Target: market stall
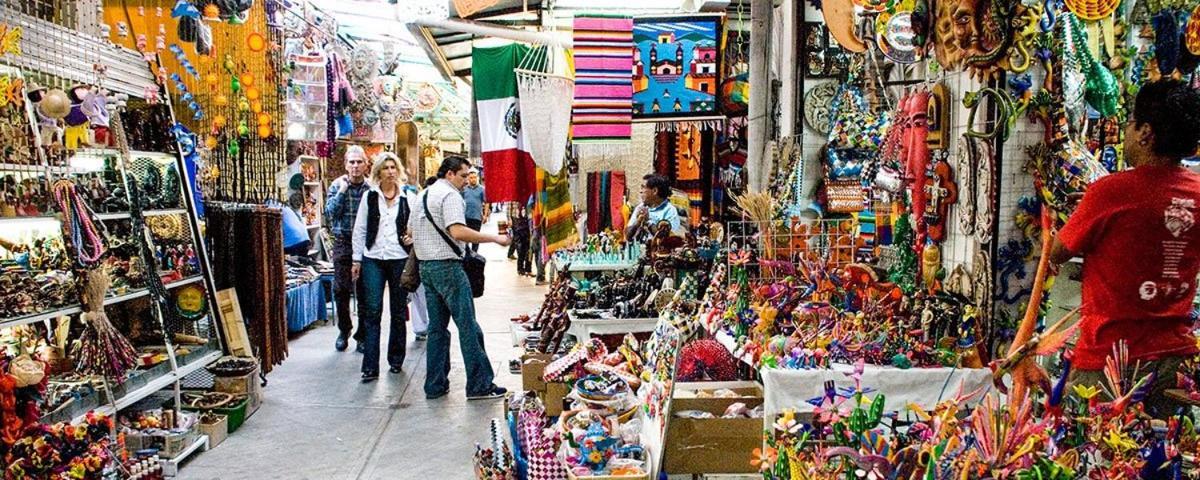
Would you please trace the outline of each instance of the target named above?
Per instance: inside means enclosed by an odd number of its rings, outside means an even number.
[[[1129,450],[1164,448],[1129,414],[1144,407],[1121,403],[1122,415],[1097,405],[1095,390],[1064,390],[1071,362],[1058,355],[1072,344],[1078,304],[1078,267],[1049,268],[1051,232],[1062,228],[1090,183],[1124,168],[1123,130],[1139,87],[1163,77],[1194,81],[1195,60],[1185,31],[1195,26],[1194,6],[1125,2],[1032,5],[999,0],[979,5],[953,2],[825,2],[790,6],[796,13],[797,96],[803,97],[795,131],[764,146],[768,162],[769,192],[741,193],[738,106],[720,95],[746,100],[738,81],[745,47],[736,15],[627,16],[574,12],[572,37],[575,63],[570,155],[548,157],[537,148],[545,135],[558,135],[545,118],[516,156],[494,158],[550,169],[564,159],[583,238],[575,247],[549,249],[561,273],[538,313],[515,320],[513,338],[551,363],[568,357],[594,334],[648,330],[653,317],[676,326],[683,335],[678,371],[704,371],[699,380],[725,380],[707,366],[736,360],[741,379],[759,382],[765,443],[754,459],[721,457],[773,478],[836,478],[854,470],[877,479],[929,475],[932,467],[904,458],[906,448],[933,458],[954,474],[1098,476],[1154,462],[1130,462]],[[631,257],[619,241],[642,172],[665,175],[691,228],[708,227],[708,218],[720,220],[721,236],[695,231],[688,238],[720,238],[716,263],[701,267],[700,292],[684,301],[652,303],[668,277],[647,277],[643,268],[660,250],[653,244]],[[1129,437],[1126,453],[1076,437],[1067,452],[1036,431],[986,429],[988,421],[1021,425],[1023,421]],[[1003,442],[1015,435],[1031,446],[1022,452],[975,451],[969,442]],[[478,50],[473,65],[475,78],[501,79],[511,67],[495,69]],[[564,75],[552,61],[528,62],[519,51],[511,62],[547,76]],[[1030,374],[1045,368],[1056,387],[1031,397]],[[1110,373],[1111,398],[1119,398],[1141,379]],[[642,446],[678,450],[716,440],[688,426],[688,444]],[[562,42],[549,41],[530,50],[553,59]],[[1072,461],[1089,448],[1105,451],[1097,462]],[[1192,431],[1164,442],[1168,449],[1195,441]],[[632,48],[634,55],[600,61],[614,47]],[[1193,468],[1185,455],[1171,457],[1176,472]],[[1115,373],[1128,364],[1118,349],[1109,360]],[[675,473],[725,473],[674,464]],[[524,185],[514,180],[507,191],[524,196]],[[649,455],[647,468],[657,469],[660,458]],[[549,81],[535,95],[552,95]],[[948,414],[969,420],[947,425]],[[912,428],[933,433],[911,439]]]

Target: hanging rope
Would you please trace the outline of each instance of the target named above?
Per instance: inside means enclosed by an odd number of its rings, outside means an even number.
[[[63,179],[56,181],[53,185],[53,193],[56,205],[62,216],[62,228],[64,233],[70,240],[78,266],[85,268],[90,268],[96,265],[107,250],[104,244],[104,238],[107,234],[105,227],[95,219],[95,215],[77,189],[74,183],[68,180]]]

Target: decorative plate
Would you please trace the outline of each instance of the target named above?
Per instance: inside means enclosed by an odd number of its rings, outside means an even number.
[[[1197,5],[1195,9],[1191,13],[1190,18],[1186,26],[1185,44],[1189,52],[1200,57],[1200,5]]]
[[[1120,0],[1065,0],[1066,6],[1081,19],[1089,21],[1099,20],[1113,15],[1120,3]]]
[[[833,122],[831,106],[837,91],[838,83],[834,81],[828,81],[812,89],[805,95],[804,106],[804,121],[809,128],[823,135],[828,135],[832,128]]]

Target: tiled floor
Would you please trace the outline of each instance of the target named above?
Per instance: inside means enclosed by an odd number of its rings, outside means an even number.
[[[489,420],[501,414],[502,401],[465,401],[465,376],[453,325],[451,394],[438,400],[426,401],[423,393],[425,345],[414,341],[410,328],[404,373],[395,376],[384,371],[379,381],[366,385],[359,383],[360,354],[335,351],[333,346],[338,331],[332,324],[314,327],[291,341],[289,358],[269,376],[263,405],[241,429],[219,446],[185,463],[179,479],[474,479],[470,460],[477,442],[487,442]],[[496,383],[512,390],[520,387],[520,376],[508,373],[507,362],[516,356],[508,331],[508,319],[538,307],[546,290],[529,278],[516,276],[516,263],[505,258],[504,248],[486,244],[481,251],[489,259],[487,293],[476,301],[478,320],[485,333],[487,350],[497,372]]]

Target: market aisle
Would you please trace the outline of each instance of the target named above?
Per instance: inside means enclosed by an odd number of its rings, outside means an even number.
[[[289,358],[269,376],[263,406],[244,426],[219,446],[185,465],[179,478],[197,480],[267,478],[308,479],[472,479],[471,460],[475,442],[486,441],[489,419],[501,413],[502,400],[466,402],[463,367],[454,328],[450,396],[427,402],[423,393],[425,346],[412,340],[411,327],[407,357],[402,375],[383,374],[374,384],[362,385],[359,381],[360,354],[333,350],[337,327],[329,325],[316,327],[291,341]],[[505,259],[506,248],[486,244],[481,250],[489,260],[487,294],[476,303],[488,350],[497,374],[497,384],[513,390],[520,388],[520,376],[508,373],[507,362],[516,355],[507,329],[508,319],[539,306],[546,288],[534,285],[533,279],[516,276],[516,263]],[[494,222],[484,228],[494,230]]]

